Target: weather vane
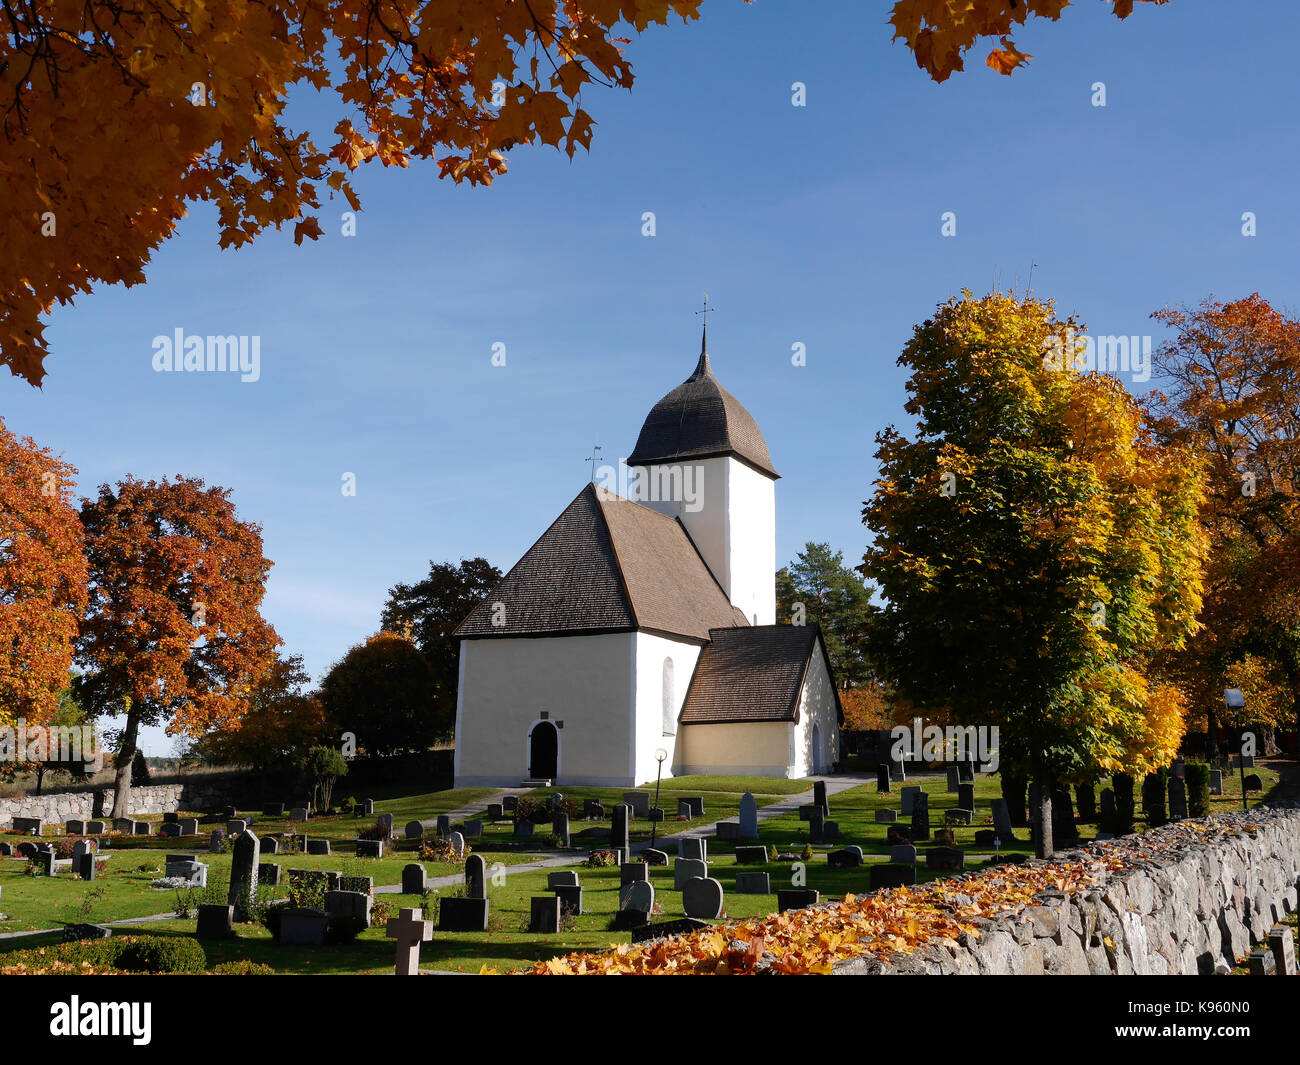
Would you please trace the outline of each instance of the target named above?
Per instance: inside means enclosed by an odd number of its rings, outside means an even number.
[[[602,449],[600,445],[594,445],[593,449],[593,453],[588,460],[592,463],[591,472],[591,481],[594,482],[595,476],[595,467]]]
[[[707,314],[716,310],[716,308],[710,307],[708,304],[708,296],[705,292],[704,299],[704,304],[702,310],[694,312],[697,315],[703,315],[705,324],[707,327]]]

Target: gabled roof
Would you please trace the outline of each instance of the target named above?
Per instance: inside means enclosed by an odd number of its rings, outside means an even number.
[[[750,722],[787,722],[795,720],[799,699],[814,654],[819,647],[835,696],[841,725],[844,719],[833,672],[818,625],[796,626],[783,624],[711,631],[709,644],[702,648],[679,720],[681,725]]]
[[[718,381],[711,369],[705,335],[697,368],[687,380],[656,403],[645,420],[628,465],[641,466],[668,463],[685,458],[702,458],[730,455],[774,479],[779,477],[774,468],[763,436],[753,417]]]
[[[455,632],[457,639],[557,635],[645,630],[705,642],[712,631],[748,624],[743,612],[732,606],[679,521],[589,483]],[[505,620],[501,626],[492,625],[494,612]]]

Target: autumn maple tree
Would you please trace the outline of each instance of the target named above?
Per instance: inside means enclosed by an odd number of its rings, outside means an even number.
[[[1064,9],[1071,6],[1071,0],[965,0],[957,4],[948,0],[896,0],[889,21],[895,30],[895,40],[902,39],[913,52],[918,66],[938,82],[943,82],[954,72],[963,70],[965,54],[981,40],[996,39],[999,46],[992,49],[986,59],[986,65],[1007,76],[1032,57],[1016,48],[1012,34],[1033,16],[1058,21]],[[1102,0],[1111,4],[1118,19],[1125,19],[1133,12],[1135,2],[1162,4],[1169,0]]]
[[[116,755],[116,788],[113,817],[127,817],[132,763],[141,726],[165,724],[170,733],[199,737],[215,729],[235,728],[249,708],[253,690],[272,665],[279,637],[259,613],[271,564],[263,555],[260,527],[238,519],[229,491],[189,477],[146,481],[128,478],[115,486],[102,485],[97,497],[84,502],[81,511],[89,573],[88,602],[76,644],[76,662],[83,670],[74,685],[79,702],[89,715],[125,718]]]
[[[1245,722],[1263,727],[1267,741],[1275,727],[1300,720],[1300,456],[1300,321],[1273,308],[1259,293],[1227,302],[1209,298],[1194,307],[1170,307],[1152,315],[1174,334],[1154,354],[1162,388],[1149,398],[1150,418],[1163,439],[1201,454],[1209,474],[1204,520],[1213,543],[1201,629],[1185,649],[1173,657],[1173,669],[1206,716],[1212,735],[1225,687],[1239,687],[1250,694]]]
[[[28,438],[18,439],[0,419],[0,727],[22,717],[32,726],[53,718],[59,711],[61,694],[67,689],[73,642],[85,603],[87,567],[82,549],[82,526],[72,499],[76,469]]]
[[[14,0],[0,16],[0,106],[3,110],[3,148],[0,152],[0,248],[0,361],[32,384],[41,383],[47,349],[41,317],[98,283],[140,284],[153,251],[174,232],[189,203],[206,202],[217,209],[221,247],[239,247],[269,228],[293,224],[295,240],[320,237],[323,197],[340,197],[344,210],[361,208],[348,175],[367,162],[404,167],[413,160],[435,160],[441,177],[486,184],[506,169],[506,153],[516,145],[540,143],[573,152],[590,145],[595,122],[580,100],[590,84],[630,88],[634,79],[620,33],[666,22],[671,14],[696,19],[700,0],[288,0],[276,2],[177,0]],[[329,132],[292,129],[284,115],[290,92],[327,92],[338,118]]]
[[[1141,421],[1138,405],[1113,376],[1080,372],[1067,346],[1079,323],[1056,320],[1051,303],[999,293],[976,299],[967,293],[940,306],[934,317],[915,329],[898,362],[910,370],[906,410],[918,423],[911,438],[890,427],[877,435],[879,476],[862,516],[875,536],[861,568],[885,599],[867,643],[887,685],[921,717],[946,713],[961,724],[999,726],[1001,766],[1038,781],[1039,855],[1051,854],[1051,791],[1061,782],[1086,780],[1101,772],[1139,773],[1169,763],[1183,735],[1182,699],[1176,687],[1151,674],[1150,661],[1157,649],[1181,645],[1195,628],[1206,544],[1198,513],[1202,492],[1197,456],[1179,447],[1158,445]]]

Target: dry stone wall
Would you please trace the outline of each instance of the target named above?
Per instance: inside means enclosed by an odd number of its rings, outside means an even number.
[[[115,793],[113,788],[31,795],[21,798],[0,799],[0,828],[10,827],[14,817],[39,818],[51,824],[59,824],[71,819],[86,820],[105,815],[112,809]],[[222,805],[226,800],[224,791],[203,785],[173,784],[132,786],[128,810],[131,816],[144,816],[187,810],[205,810]]]
[[[1081,861],[1095,865],[1104,878],[1090,890],[1068,895],[1056,891],[1040,894],[1024,909],[979,922],[979,936],[964,935],[953,944],[932,944],[891,960],[855,959],[836,964],[835,974],[1083,974],[1211,974],[1242,961],[1254,945],[1266,940],[1269,927],[1300,905],[1300,805],[1293,803],[1174,824],[1147,833],[1095,844],[1058,854],[1054,861]],[[1106,869],[1117,858],[1125,868]],[[960,876],[951,886],[960,893]]]

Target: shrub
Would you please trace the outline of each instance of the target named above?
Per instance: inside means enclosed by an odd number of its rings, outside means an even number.
[[[617,863],[618,857],[614,851],[608,850],[598,850],[591,853],[585,863],[587,867],[594,868],[613,866]]]
[[[347,796],[340,804],[340,811],[343,813],[351,813],[357,804],[355,798],[351,796]]]
[[[1200,818],[1208,815],[1210,795],[1209,787],[1210,775],[1210,767],[1203,763],[1188,763],[1185,770],[1189,817]]]
[[[806,862],[814,860],[815,855],[813,849],[810,843],[805,843],[801,856],[802,860]]]
[[[203,972],[207,965],[206,955],[198,941],[187,937],[129,937],[121,939],[110,939],[102,942],[121,945],[113,963],[117,968],[132,972],[163,973],[188,973]]]
[[[363,840],[375,840],[384,841],[388,840],[390,835],[389,831],[384,828],[383,823],[377,819],[372,825],[359,832],[357,838]]]
[[[211,974],[220,975],[275,975],[275,970],[267,965],[246,960],[240,960],[221,963],[210,970]]]
[[[778,851],[775,845],[768,845],[767,850],[768,862],[775,862],[779,860],[778,855]]]
[[[340,916],[332,919],[329,923],[327,929],[327,940],[336,943],[349,943],[355,940],[368,926],[364,918],[353,916]]]
[[[421,841],[419,847],[419,857],[421,861],[457,864],[463,864],[470,851],[470,847],[466,846],[462,855],[458,857],[454,848],[449,840],[433,838],[426,838]]]

